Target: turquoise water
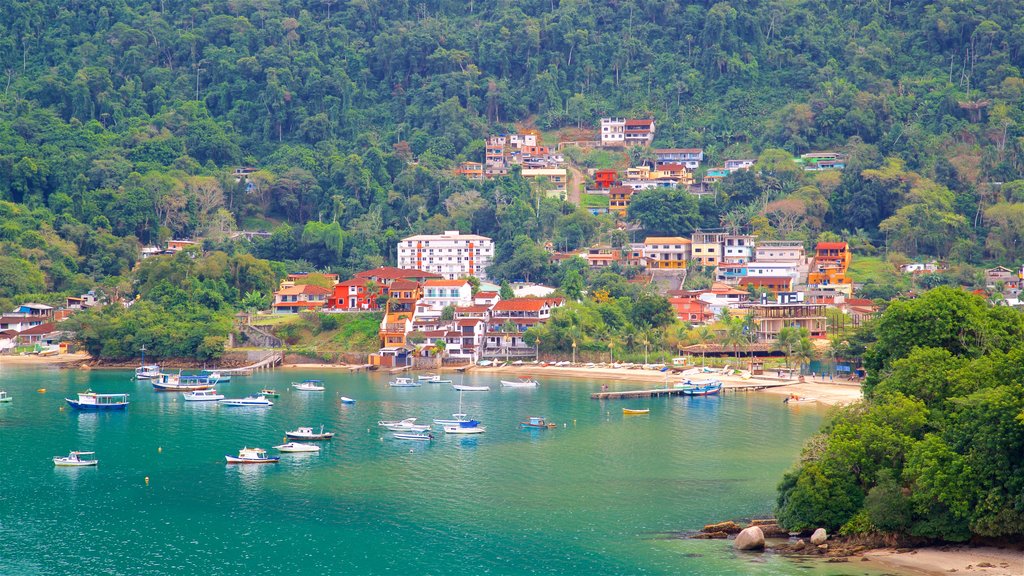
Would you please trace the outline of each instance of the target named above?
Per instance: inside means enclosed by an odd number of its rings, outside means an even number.
[[[431,444],[395,441],[375,425],[379,419],[446,418],[457,409],[459,394],[448,385],[424,384],[421,388],[389,389],[384,375],[285,371],[238,378],[217,388],[232,398],[275,386],[282,394],[271,409],[237,408],[182,401],[178,393],[154,393],[148,383],[131,381],[129,372],[2,368],[0,378],[15,400],[0,410],[0,575],[61,574],[455,574],[866,574],[865,569],[800,564],[768,554],[735,554],[727,542],[682,540],[671,535],[713,521],[770,514],[777,481],[826,414],[824,407],[785,407],[776,395],[756,395],[601,402],[588,398],[601,382],[543,380],[540,389],[501,389],[493,377],[467,377],[465,383],[492,384],[493,391],[464,393],[463,410],[487,426],[485,435],[447,438],[440,430]],[[244,446],[270,447],[282,442],[285,430],[322,424],[339,435],[317,454],[284,454],[279,465],[227,466],[222,458]],[[130,392],[132,403],[125,413],[79,413],[66,408],[63,397],[89,388],[99,392]],[[94,450],[101,464],[91,469],[56,469],[49,458],[72,450]],[[532,414],[559,423],[555,430],[521,431],[517,422]],[[288,392],[290,381],[323,378],[327,392]],[[649,416],[622,416],[623,406],[652,409]],[[341,394],[358,399],[352,407],[338,403]]]

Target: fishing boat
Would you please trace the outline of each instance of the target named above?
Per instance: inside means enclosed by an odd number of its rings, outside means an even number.
[[[693,380],[686,382],[693,387],[681,389],[684,395],[695,396],[701,396],[718,394],[722,388],[722,382],[712,379],[707,380],[693,381]]]
[[[225,396],[217,393],[217,391],[213,389],[205,389],[203,390],[198,390],[190,392],[186,392],[182,394],[184,400],[190,402],[218,401],[223,400]]]
[[[0,403],[7,403],[12,401],[12,397],[4,390],[0,390]]]
[[[520,388],[539,387],[539,382],[533,378],[521,378],[515,381],[501,380],[499,381],[503,387]]]
[[[418,376],[418,381],[427,383],[440,384],[451,384],[453,380],[447,379],[443,379],[440,375],[434,374],[427,374]]]
[[[624,415],[645,415],[649,414],[650,410],[648,409],[631,409],[623,408],[622,410]]]
[[[186,392],[203,390],[207,390],[215,387],[215,384],[203,377],[191,375],[179,376],[181,375],[160,374],[157,378],[151,380],[151,384],[156,391],[169,391]]]
[[[321,449],[318,445],[306,444],[295,442],[289,442],[287,443],[275,446],[273,448],[281,452],[288,453],[319,452]]]
[[[225,455],[226,462],[229,464],[259,464],[278,463],[280,457],[268,457],[266,451],[261,448],[251,448],[243,447],[239,452],[238,457]]]
[[[481,426],[479,422],[475,420],[470,420],[470,421],[455,425],[446,425],[443,429],[446,434],[479,434],[485,432],[485,428]]]
[[[248,396],[244,398],[224,399],[220,400],[219,403],[226,406],[260,407],[266,407],[273,406],[273,402],[272,402],[262,395],[256,396]]]
[[[95,455],[95,452],[77,451],[71,451],[68,456],[64,457],[57,456],[53,457],[53,461],[54,465],[62,467],[74,467],[95,466],[98,464],[98,460],[94,459],[82,459],[81,456]]]
[[[65,398],[66,402],[74,409],[84,411],[121,410],[126,409],[129,403],[128,394],[99,394],[90,391],[77,394],[78,400],[73,400],[69,398]]]
[[[394,438],[399,440],[422,441],[429,441],[434,439],[434,437],[431,433],[427,432],[425,433],[395,433]]]
[[[557,427],[557,425],[553,423],[547,423],[543,417],[528,417],[527,421],[520,421],[520,427],[524,429],[552,429]]]
[[[390,387],[418,387],[422,385],[420,382],[412,380],[411,378],[403,377],[397,377],[388,383]]]
[[[324,391],[325,389],[321,380],[306,380],[298,383],[294,382],[293,381],[292,386],[295,390],[302,391]]]
[[[346,404],[352,404],[356,403],[356,400],[345,396],[341,396],[340,399],[341,403]]]
[[[270,397],[275,398],[279,397],[279,393],[274,389],[265,388],[260,390],[259,395],[264,396],[270,398]]]
[[[336,434],[333,432],[324,432],[324,426],[322,425],[319,432],[314,431],[312,427],[300,427],[293,431],[288,431],[285,433],[287,439],[312,441],[321,440],[330,440]]]
[[[460,425],[470,421],[465,413],[462,412],[462,392],[460,392],[458,413],[452,413],[452,419],[433,419],[434,424],[443,426],[450,425]]]
[[[490,391],[490,386],[474,386],[459,384],[453,385],[454,389],[461,392],[466,391]]]
[[[206,377],[211,382],[215,384],[230,382],[231,376],[214,369],[205,369],[201,371],[200,375]]]
[[[160,365],[143,365],[136,368],[134,376],[135,380],[146,380],[158,377],[161,374]]]

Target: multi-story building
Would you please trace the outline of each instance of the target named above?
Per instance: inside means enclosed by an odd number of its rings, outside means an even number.
[[[722,242],[726,235],[725,233],[717,233],[707,232],[696,230],[691,236],[691,259],[700,265],[705,266],[716,266],[721,262],[722,254]]]
[[[721,167],[715,167],[707,170],[702,180],[702,184],[713,184],[722,180],[728,176],[731,172],[731,171]]]
[[[494,256],[494,245],[491,239],[484,236],[469,234],[462,234],[458,231],[447,231],[439,235],[417,235],[406,238],[398,243],[398,265],[402,267],[415,268],[438,274],[447,279],[455,279],[472,275],[486,280],[486,270],[490,265]]]
[[[627,214],[631,196],[635,193],[634,189],[626,186],[612,186],[609,190],[609,212],[613,213],[623,218]]]
[[[792,291],[794,281],[793,277],[785,276],[774,277],[770,276],[747,276],[740,279],[738,284],[740,288],[749,289],[753,287],[758,290],[776,293]]]
[[[823,338],[827,336],[827,322],[825,313],[826,305],[808,304],[801,302],[794,303],[761,303],[752,305],[753,319],[756,329],[756,333],[759,341],[772,341],[776,340],[781,329],[785,327],[805,328],[812,338]]]
[[[293,285],[274,292],[274,302],[271,307],[275,313],[296,313],[307,310],[315,310],[323,307],[326,303],[328,295],[332,294],[332,290],[314,285]]]
[[[848,267],[852,261],[852,255],[846,242],[819,242],[816,246],[816,253],[807,280],[808,285],[852,285],[852,280],[847,274]]]
[[[610,169],[595,170],[594,176],[595,186],[597,189],[606,190],[610,189],[618,179],[618,170]]]
[[[806,154],[802,154],[801,157],[794,160],[807,171],[841,170],[845,168],[845,163],[846,157],[841,154],[833,152],[811,152]]]
[[[385,287],[379,285],[372,291],[373,284],[367,280],[357,278],[353,278],[337,284],[333,287],[333,292],[327,300],[325,308],[338,311],[343,310],[374,310],[379,309],[377,298]]]
[[[754,253],[756,262],[786,262],[798,264],[802,264],[805,259],[805,251],[802,243],[794,241],[762,241],[757,243]]]
[[[600,141],[602,146],[625,146],[625,132],[626,118],[600,118]]]
[[[649,268],[660,269],[679,269],[686,268],[687,261],[691,259],[691,240],[680,237],[649,237],[645,239],[643,252]]]
[[[626,146],[650,146],[653,141],[655,134],[655,123],[653,119],[627,119],[624,125],[624,142]]]
[[[416,306],[415,319],[440,317],[445,307],[450,306],[469,306],[472,302],[472,287],[465,278],[452,280],[438,279],[428,280],[422,284],[422,294]]]
[[[724,161],[724,168],[730,172],[740,170],[747,170],[753,166],[757,161],[753,159],[732,159]]]
[[[455,171],[455,174],[464,176],[471,180],[483,180],[484,176],[484,167],[482,163],[467,161],[459,164]]]
[[[690,171],[697,169],[704,160],[703,150],[698,148],[666,148],[653,150],[656,161],[656,166],[659,167],[664,164],[681,164],[687,167]]]
[[[535,347],[524,341],[523,335],[529,328],[547,321],[550,317],[552,309],[560,306],[565,302],[560,298],[518,298],[516,299],[499,301],[492,308],[482,355],[488,357],[522,357],[535,355]]]
[[[753,253],[755,245],[755,236],[751,235],[732,234],[728,234],[723,238],[722,255],[722,262],[729,263],[738,263],[742,264],[753,260]]]

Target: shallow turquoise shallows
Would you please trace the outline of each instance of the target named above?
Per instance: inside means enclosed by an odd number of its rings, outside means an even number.
[[[491,384],[492,392],[464,392],[462,409],[488,429],[477,437],[451,437],[436,429],[432,444],[393,440],[377,421],[415,417],[423,424],[456,413],[460,395],[447,384],[425,384],[419,388],[388,388],[386,375],[283,371],[238,378],[217,388],[230,399],[273,387],[282,393],[271,408],[239,408],[183,401],[180,393],[156,393],[147,382],[133,382],[128,371],[83,371],[0,367],[0,383],[15,399],[0,408],[0,574],[172,574],[176,575],[263,574],[569,575],[582,574],[866,574],[860,567],[843,571],[823,564],[802,565],[768,554],[735,554],[728,542],[683,540],[674,535],[709,522],[771,514],[777,481],[824,418],[826,409],[813,406],[786,407],[778,396],[759,394],[601,402],[588,398],[601,382],[543,380],[540,389],[501,389],[495,377],[466,377],[466,384]],[[223,457],[245,446],[267,448],[282,443],[285,430],[322,424],[339,434],[317,454],[282,454],[278,465],[226,465]],[[131,393],[131,403],[126,412],[80,413],[69,409],[62,398],[89,389],[103,393]],[[80,469],[54,468],[51,458],[73,450],[95,451],[99,466]],[[543,416],[559,425],[554,430],[524,431],[517,424],[529,416]],[[289,383],[307,378],[322,378],[326,392],[293,392]],[[648,416],[623,416],[622,408],[651,408]],[[339,403],[340,394],[358,400],[353,406]]]

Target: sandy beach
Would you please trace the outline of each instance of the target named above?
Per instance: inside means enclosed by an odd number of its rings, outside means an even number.
[[[77,352],[70,354],[60,354],[44,356],[36,355],[8,355],[0,356],[0,365],[59,365],[71,363],[84,362],[90,360],[90,355],[85,352]]]
[[[866,552],[861,555],[880,567],[898,569],[900,572],[925,575],[954,574],[1001,576],[1024,576],[1024,550],[1008,548],[962,546],[944,546],[942,547],[907,550],[881,549]]]

